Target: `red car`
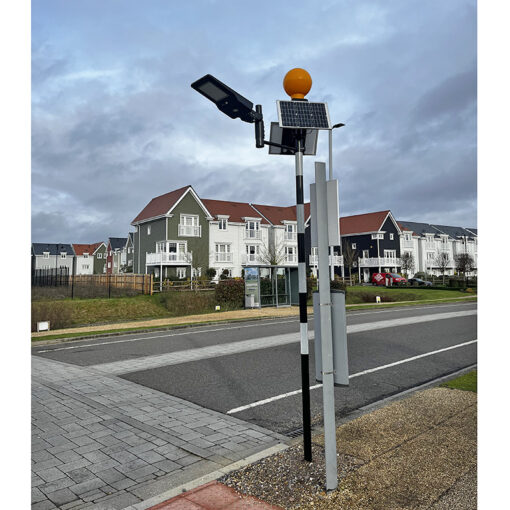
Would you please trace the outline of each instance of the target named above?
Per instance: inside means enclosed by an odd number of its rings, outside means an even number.
[[[403,277],[396,273],[374,273],[372,276],[371,283],[374,285],[386,285],[386,280],[388,283],[388,285],[403,285],[407,283],[407,279]]]

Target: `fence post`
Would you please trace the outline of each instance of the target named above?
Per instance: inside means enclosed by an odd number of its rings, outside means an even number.
[[[110,272],[108,275],[108,298],[111,298],[111,278],[112,274]]]

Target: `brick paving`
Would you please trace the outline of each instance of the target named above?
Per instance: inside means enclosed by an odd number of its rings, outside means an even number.
[[[118,510],[129,507],[286,440],[283,436],[237,419],[99,371],[90,367],[80,367],[32,356],[32,510],[66,509],[105,509]]]

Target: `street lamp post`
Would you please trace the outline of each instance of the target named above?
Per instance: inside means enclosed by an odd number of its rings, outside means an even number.
[[[304,129],[302,124],[292,124],[288,127],[280,123],[286,133],[289,145],[264,140],[264,130],[262,106],[257,104],[253,111],[253,103],[220,81],[212,75],[208,74],[191,84],[191,87],[214,103],[218,109],[233,119],[238,118],[245,122],[255,123],[255,140],[257,148],[262,148],[266,145],[281,148],[281,154],[295,154],[296,178],[296,203],[299,299],[300,319],[301,363],[303,415],[303,432],[304,458],[308,461],[312,461],[309,372],[309,357],[307,311],[307,291],[305,254],[304,223],[303,155],[307,149],[310,155],[308,133],[318,129],[331,129],[343,126],[339,123],[331,128],[329,124],[329,117],[327,113],[325,103],[315,103],[323,106],[323,117],[318,120],[318,125],[312,125]],[[284,89],[291,98],[290,103],[297,105],[299,101],[308,102],[304,97],[309,91],[312,83],[310,75],[303,69],[296,68],[288,72],[284,79]],[[332,171],[332,166],[330,162],[330,176]]]

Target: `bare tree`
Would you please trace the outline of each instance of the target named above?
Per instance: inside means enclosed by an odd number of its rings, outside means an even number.
[[[358,262],[359,254],[358,249],[353,249],[351,243],[346,242],[343,249],[344,265],[349,268],[350,282],[352,286],[352,269],[354,266],[354,264]]]
[[[435,258],[434,262],[436,266],[436,267],[440,268],[443,278],[443,286],[445,283],[445,273],[446,269],[450,266],[450,258],[448,253],[446,252],[440,252]]]
[[[259,256],[261,262],[268,265],[277,266],[284,262],[286,258],[285,247],[282,243],[276,241],[267,245],[264,241],[260,247]],[[297,250],[294,251],[297,253]]]
[[[404,273],[405,273],[407,278],[408,278],[409,272],[410,272],[414,269],[415,265],[414,256],[409,252],[404,252],[402,256],[401,257],[401,266]]]
[[[465,253],[459,253],[454,258],[457,270],[463,274],[466,281],[466,273],[472,271],[475,267],[474,263],[474,259],[469,254]]]

